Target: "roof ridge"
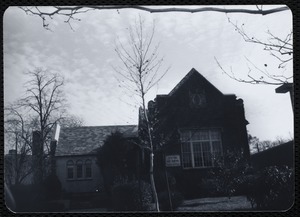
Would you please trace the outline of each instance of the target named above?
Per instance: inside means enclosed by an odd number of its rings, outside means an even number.
[[[63,127],[63,129],[67,129],[80,128],[90,128],[105,127],[116,127],[131,126],[138,126],[138,124],[131,124],[129,125],[105,125],[91,126],[83,126],[69,127]]]
[[[172,94],[188,79],[192,74],[196,72],[200,74],[195,68],[193,68],[178,82],[180,83],[176,83],[178,84],[169,92],[168,96],[174,95]]]
[[[182,85],[184,83],[194,74],[196,73],[200,76],[211,86],[221,94],[224,95],[220,90],[205,77],[199,72],[194,68],[192,68],[180,81],[170,92],[168,95],[168,96],[172,96]]]

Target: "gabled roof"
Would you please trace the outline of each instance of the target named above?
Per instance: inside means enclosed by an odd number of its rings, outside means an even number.
[[[60,134],[56,150],[56,156],[84,155],[89,154],[95,154],[98,148],[102,146],[107,136],[114,132],[118,131],[122,133],[126,137],[134,138],[138,136],[138,125],[117,125],[115,126],[90,126],[67,128],[62,128]]]
[[[168,96],[172,96],[184,83],[192,77],[192,75],[197,74],[199,76],[206,82],[221,94],[223,95],[224,94],[220,91],[213,85],[203,76],[195,69],[193,67],[186,76],[174,87],[168,95]]]

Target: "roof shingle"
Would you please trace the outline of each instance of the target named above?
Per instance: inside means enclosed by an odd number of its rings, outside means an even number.
[[[116,126],[92,126],[84,127],[62,128],[61,130],[56,150],[56,156],[62,156],[79,155],[92,154],[96,153],[97,149],[103,144],[105,139],[109,135],[113,132],[119,131],[126,137],[138,137],[138,125],[118,125]]]

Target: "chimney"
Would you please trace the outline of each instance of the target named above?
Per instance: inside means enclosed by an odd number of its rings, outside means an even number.
[[[33,131],[32,140],[32,149],[33,173],[33,180],[35,184],[41,184],[43,179],[43,145],[41,136],[42,136],[40,131]]]
[[[55,154],[58,140],[59,140],[60,129],[60,125],[59,124],[55,124],[54,131],[52,135],[52,137],[50,145],[50,150],[51,166],[51,173],[52,175],[55,174],[56,167]]]
[[[42,154],[43,152],[43,146],[41,136],[41,132],[39,131],[33,131],[32,146],[32,155],[34,156],[38,156]]]

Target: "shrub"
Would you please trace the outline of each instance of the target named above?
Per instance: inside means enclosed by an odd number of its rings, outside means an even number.
[[[44,206],[42,204],[45,200],[45,189],[40,185],[30,184],[32,185],[20,185],[12,186],[11,189],[12,194],[14,197],[16,204],[16,212],[37,212],[42,211]]]
[[[45,189],[45,195],[48,201],[49,200],[59,199],[61,195],[62,191],[62,187],[60,181],[57,176],[56,174],[50,174],[45,180],[43,184],[43,186]]]
[[[216,163],[217,163],[217,167],[211,170],[210,177],[214,179],[213,183],[214,183],[217,194],[225,195],[229,197],[240,194],[244,194],[242,186],[246,174],[250,167],[248,163],[241,153],[237,152],[228,152],[222,159],[218,159]]]
[[[170,192],[170,194],[172,205],[172,210],[170,206],[169,196],[167,191],[166,191],[159,193],[159,200],[160,210],[165,211],[171,211],[175,210],[182,204],[183,200],[183,195],[179,192],[176,191]]]
[[[257,209],[264,210],[285,210],[289,208],[293,204],[294,196],[294,173],[292,169],[285,167],[272,166],[266,168],[259,172],[253,175],[250,175],[246,178],[245,183],[249,190],[247,193],[247,197],[253,206],[255,205]]]
[[[136,182],[123,183],[115,185],[112,190],[112,203],[114,210],[119,211],[146,211],[150,209],[150,205],[152,201],[152,193],[150,184],[140,181],[142,182],[134,181]]]

